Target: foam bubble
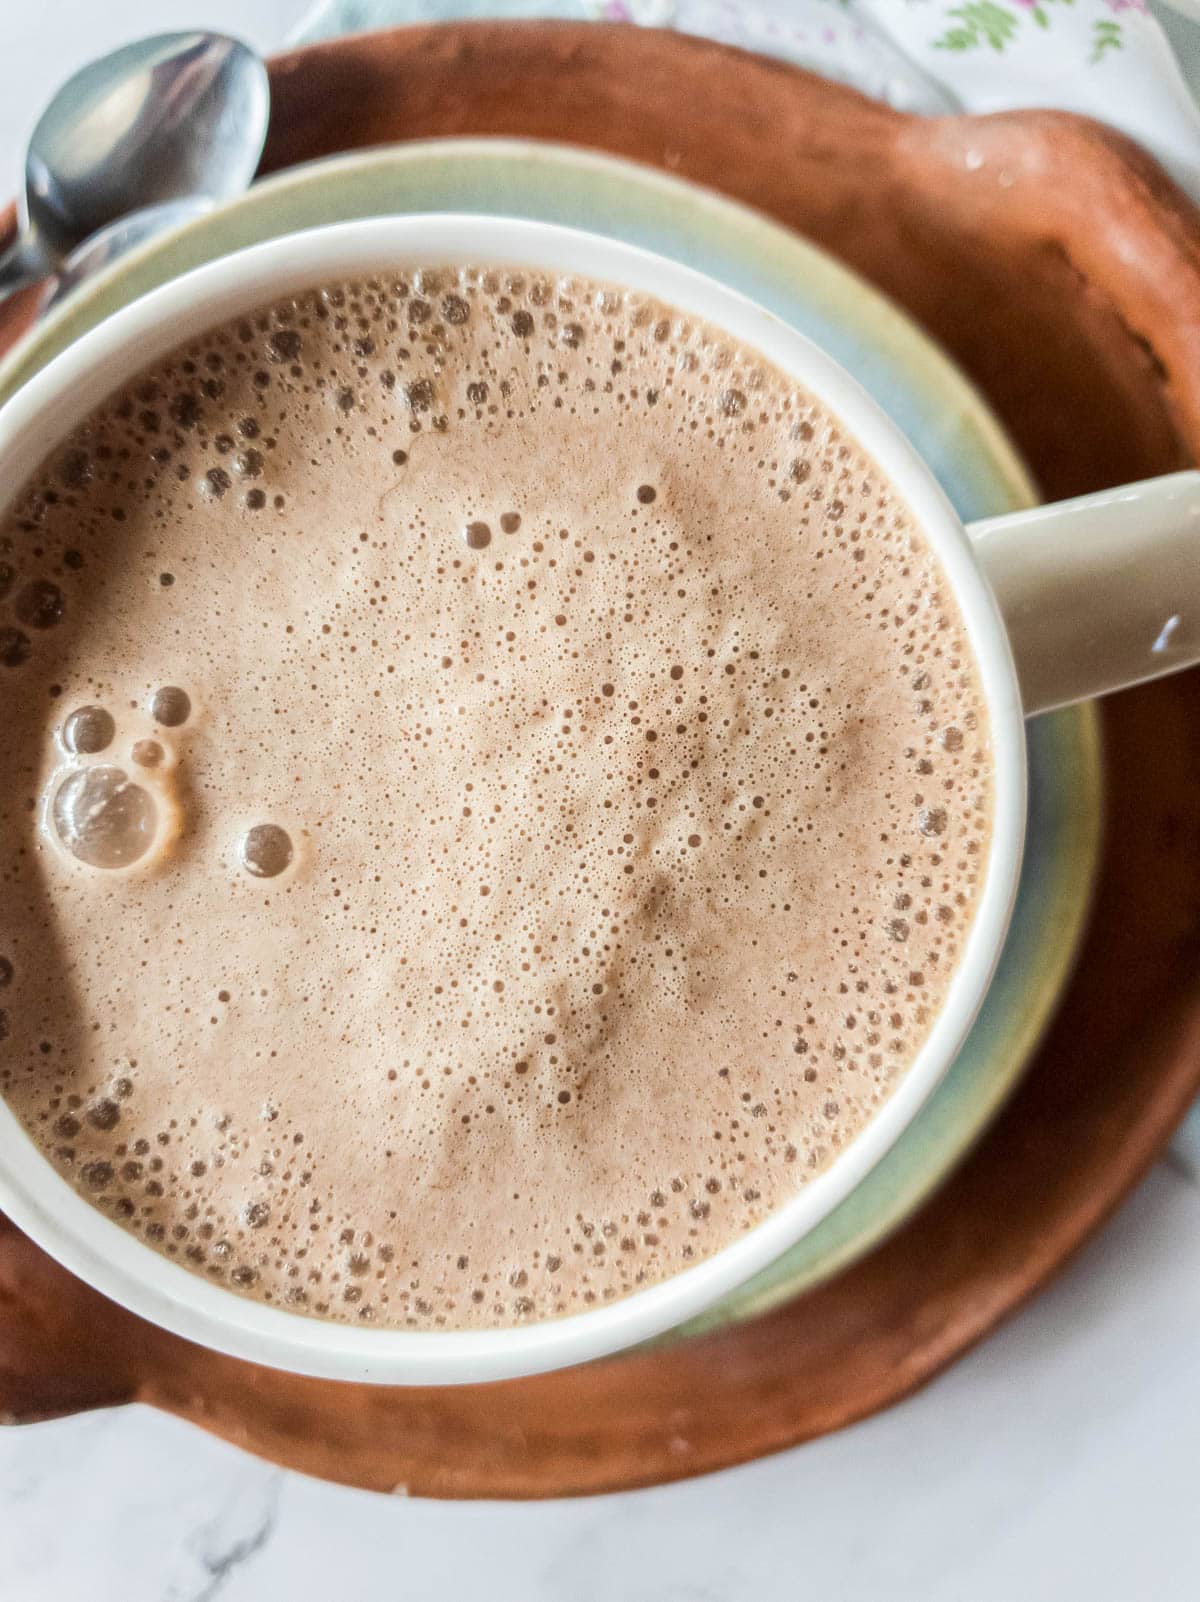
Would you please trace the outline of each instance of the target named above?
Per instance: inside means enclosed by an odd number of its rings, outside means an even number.
[[[187,721],[191,713],[191,700],[186,691],[176,686],[166,686],[156,691],[151,700],[149,710],[154,721],[162,727],[179,727]]]
[[[73,711],[64,722],[62,732],[62,741],[65,748],[71,754],[97,754],[108,748],[115,737],[116,727],[112,714],[105,708],[93,705],[87,705]]]
[[[131,757],[134,763],[145,768],[156,768],[163,762],[165,754],[164,749],[158,741],[147,739],[143,739],[135,742],[131,750]]]
[[[27,661],[32,653],[32,644],[28,636],[20,630],[7,626],[0,626],[0,666],[11,668],[19,667]]]
[[[60,587],[47,579],[35,579],[23,586],[16,594],[13,609],[18,622],[28,628],[46,630],[54,627],[62,620],[66,607],[65,597]]]
[[[293,859],[293,846],[288,832],[276,825],[267,823],[251,826],[239,844],[239,855],[245,870],[254,877],[273,878],[285,871]]]
[[[105,869],[122,869],[141,859],[153,845],[157,827],[157,810],[150,792],[130,779],[123,769],[113,766],[98,766],[79,770],[67,776],[56,789],[52,805],[52,822],[60,842],[69,853],[88,866]]]

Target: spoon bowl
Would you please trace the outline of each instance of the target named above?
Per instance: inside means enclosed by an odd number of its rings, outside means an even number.
[[[59,90],[35,126],[27,153],[17,241],[0,261],[0,297],[53,270],[92,235],[131,213],[185,199],[217,203],[243,191],[254,175],[266,135],[270,97],[262,58],[240,41],[214,33],[194,31],[156,36],[130,44],[82,68]]]

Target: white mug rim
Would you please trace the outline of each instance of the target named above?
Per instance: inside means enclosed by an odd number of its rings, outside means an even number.
[[[55,357],[0,408],[0,481],[17,489],[76,424],[134,373],[208,328],[290,292],[338,278],[470,261],[588,277],[646,292],[733,335],[818,396],[875,459],[917,517],[954,592],[977,661],[990,723],[994,769],[992,836],[977,910],[943,1006],[925,1042],[887,1101],[826,1169],[748,1233],[694,1266],[600,1308],[515,1328],[426,1332],[343,1325],[250,1300],[169,1260],[94,1208],[45,1159],[0,1097],[0,1210],[59,1262],[118,1303],[183,1337],[240,1358],[316,1377],[395,1384],[452,1384],[509,1378],[594,1359],[652,1338],[696,1315],[764,1268],[820,1223],[885,1155],[942,1080],[981,1005],[1001,950],[1017,889],[1024,836],[1026,793],[1024,724],[1016,675],[1004,625],[959,517],[914,447],[865,391],[821,348],[743,295],[691,269],[631,245],[559,225],[472,214],[413,214],[332,224],[272,239],[201,265],[118,311]]]

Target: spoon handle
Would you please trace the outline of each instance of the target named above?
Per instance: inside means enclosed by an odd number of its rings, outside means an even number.
[[[48,276],[52,269],[31,231],[25,230],[19,232],[10,246],[0,256],[0,304],[23,288]]]

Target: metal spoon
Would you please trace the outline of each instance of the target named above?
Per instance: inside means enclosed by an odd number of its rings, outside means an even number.
[[[107,268],[111,263],[155,237],[181,226],[213,210],[214,200],[204,196],[193,196],[188,198],[164,202],[129,213],[91,235],[59,265],[53,276],[46,281],[39,303],[39,315],[43,315],[73,292],[82,282]]]
[[[243,191],[254,175],[267,131],[269,93],[265,68],[257,54],[239,41],[214,33],[190,32],[156,36],[127,46],[80,70],[57,93],[33,130],[26,158],[24,192],[20,195],[17,238],[0,259],[0,301],[26,284],[48,275],[91,235],[133,211],[192,196],[219,202]]]

